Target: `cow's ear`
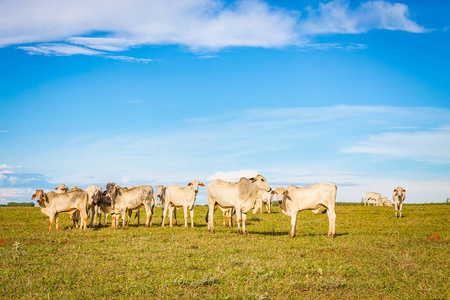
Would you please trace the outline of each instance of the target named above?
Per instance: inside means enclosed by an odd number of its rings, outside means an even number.
[[[36,193],[34,193],[31,198],[31,200],[35,199],[36,197]]]
[[[193,185],[191,181],[188,185],[189,186]]]
[[[394,189],[393,192],[396,192],[396,189]]]
[[[405,188],[404,190],[403,188],[403,192],[406,192]]]
[[[204,187],[205,185],[202,183],[200,183],[200,186]]]
[[[287,189],[286,191],[285,189],[284,194],[288,195],[289,193]]]
[[[275,190],[273,190],[270,192],[272,195],[276,193]]]
[[[47,203],[49,202],[48,199],[47,194],[45,193],[43,193],[44,199]]]
[[[57,190],[59,188],[57,187],[54,189]]]

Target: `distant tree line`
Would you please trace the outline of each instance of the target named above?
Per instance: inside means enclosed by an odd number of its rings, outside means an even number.
[[[27,203],[8,202],[5,206],[5,204],[0,204],[0,207],[33,207],[36,205],[33,202]]]

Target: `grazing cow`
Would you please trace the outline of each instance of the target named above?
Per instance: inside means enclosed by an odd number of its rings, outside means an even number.
[[[157,191],[157,195],[160,199],[162,211],[161,223],[160,223],[162,226],[164,218],[165,196],[167,188],[161,185],[159,185],[156,187]],[[174,220],[173,225],[177,225],[176,212],[176,206],[173,211],[173,216]]]
[[[79,209],[81,216],[81,223],[80,230],[86,228],[87,219],[86,208],[87,202],[89,197],[87,193],[83,191],[79,190],[71,191],[61,194],[55,193],[54,192],[44,193],[43,190],[36,190],[31,199],[36,199],[43,213],[49,216],[49,231],[51,230],[51,226],[54,218],[56,222],[56,230],[58,230],[59,220],[59,213],[66,212],[73,212]]]
[[[252,211],[253,214],[256,214],[258,210],[259,209],[260,209],[260,213],[263,213],[263,206],[265,205],[268,212],[270,215],[271,211],[273,198],[273,194],[269,192],[264,192],[261,198],[257,199],[255,203],[255,205]]]
[[[214,208],[214,211],[216,211],[218,207],[219,208],[222,210],[223,216],[223,227],[227,227],[227,226],[231,228],[233,227],[233,223],[232,218],[233,216],[236,212],[234,207],[232,208],[223,208],[216,204]],[[209,215],[209,209],[205,217],[205,222],[208,223]]]
[[[402,206],[405,199],[406,193],[405,189],[402,188],[402,187],[398,187],[394,189],[393,194],[393,198],[395,206],[395,215],[397,219],[400,215],[400,218],[402,218]],[[399,211],[399,215],[398,217],[398,213]]]
[[[153,200],[153,188],[147,185],[143,185],[129,189],[119,187],[114,184],[116,183],[107,183],[107,192],[106,196],[111,199],[112,213],[112,227],[117,229],[118,225],[118,221],[119,213],[121,214],[123,221],[122,228],[125,229],[125,215],[128,210],[134,210],[138,209],[143,206],[144,206],[147,214],[147,218],[145,226],[151,226],[152,212],[151,204]]]
[[[382,199],[381,197],[381,206],[392,206],[392,204],[390,200],[389,201],[387,197],[383,197]]]
[[[173,212],[176,207],[183,207],[184,211],[185,227],[188,227],[188,218],[187,213],[189,208],[191,220],[191,227],[194,227],[194,206],[199,187],[200,186],[206,186],[197,180],[194,180],[185,187],[181,187],[177,185],[172,185],[167,188],[165,194],[165,201],[163,209],[163,218],[161,226],[164,226],[165,218],[167,214],[167,211],[169,211],[170,222],[169,223],[171,228],[173,226],[172,222],[172,218]]]
[[[282,187],[278,187],[273,193],[277,194],[277,199],[281,209],[284,214],[291,217],[291,231],[290,235],[292,239],[296,232],[297,214],[299,211],[306,210],[311,210],[313,213],[317,214],[322,207],[325,207],[327,211],[329,220],[329,225],[328,236],[332,238],[335,234],[335,221],[336,217],[335,210],[335,202],[337,189],[336,185],[329,183],[323,183],[307,187],[299,188],[293,185],[289,186],[286,190]]]
[[[372,192],[367,192],[366,195],[366,197],[364,205],[368,204],[369,201],[372,200],[374,201],[374,205],[376,205],[381,199],[381,194]]]
[[[207,187],[208,209],[208,231],[214,233],[214,225],[213,220],[214,208],[216,204],[223,208],[235,208],[237,216],[237,221],[238,233],[248,235],[245,228],[246,216],[247,212],[253,207],[257,198],[261,198],[264,191],[270,192],[271,190],[270,186],[262,175],[257,175],[256,177],[248,179],[243,177],[236,183],[231,183],[223,180],[217,179],[209,183]],[[242,218],[242,232],[240,222]]]
[[[102,211],[105,215],[105,226],[107,223],[108,214],[111,214],[111,201],[107,196],[106,198],[107,191],[105,191],[97,190],[92,197],[93,199],[93,204],[95,205],[97,212],[101,212],[99,214],[99,221],[98,225],[101,226],[101,213]]]

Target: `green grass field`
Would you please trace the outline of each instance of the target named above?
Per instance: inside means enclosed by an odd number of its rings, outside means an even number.
[[[328,221],[326,213],[315,215],[308,211],[299,212],[296,238],[289,238],[290,220],[275,206],[273,214],[248,214],[248,237],[238,235],[235,228],[222,228],[220,210],[215,213],[216,234],[207,233],[205,220],[206,206],[195,207],[195,228],[157,226],[161,218],[161,208],[156,208],[151,229],[136,225],[136,219],[126,230],[113,230],[108,227],[88,229],[83,232],[69,229],[71,222],[66,214],[60,214],[60,232],[47,232],[48,218],[37,208],[0,208],[0,299],[7,299],[212,299],[327,299],[334,298],[361,299],[450,299],[450,205],[412,205],[404,204],[403,219],[394,219],[394,207],[337,206],[336,238],[327,239]],[[438,241],[426,238],[437,232],[441,237]],[[182,209],[178,215],[178,223],[184,223]],[[146,216],[143,209],[140,216]]]

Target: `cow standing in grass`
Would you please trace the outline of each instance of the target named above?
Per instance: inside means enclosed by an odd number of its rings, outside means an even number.
[[[403,203],[405,199],[406,194],[406,190],[401,187],[398,187],[394,189],[393,194],[393,198],[395,206],[395,216],[397,219],[400,215],[400,218],[402,218],[402,209]]]
[[[278,202],[283,213],[286,215],[291,217],[291,231],[290,235],[292,239],[295,235],[296,231],[297,215],[299,211],[306,210],[310,210],[314,213],[317,214],[322,207],[326,208],[328,214],[329,224],[328,236],[332,238],[335,234],[335,222],[336,218],[335,209],[335,202],[337,189],[336,185],[329,183],[323,183],[307,187],[299,188],[293,185],[289,186],[286,190],[282,187],[278,187],[273,193],[276,194]]]
[[[208,207],[208,224],[207,229],[214,234],[214,226],[213,217],[216,204],[225,209],[234,207],[237,215],[237,222],[238,232],[247,235],[245,225],[247,212],[254,207],[256,199],[261,197],[264,191],[270,192],[271,190],[270,186],[262,175],[257,175],[256,177],[248,179],[243,177],[236,183],[231,183],[223,180],[217,179],[209,183],[207,187]],[[240,222],[242,218],[242,232]]]
[[[56,223],[56,230],[58,230],[59,220],[59,213],[67,212],[71,213],[77,210],[81,211],[80,212],[81,218],[81,224],[80,229],[86,229],[87,219],[86,208],[89,196],[85,191],[80,190],[68,191],[68,192],[59,194],[54,192],[44,193],[43,190],[36,190],[31,199],[36,199],[41,209],[41,212],[49,216],[49,232],[54,219]]]

